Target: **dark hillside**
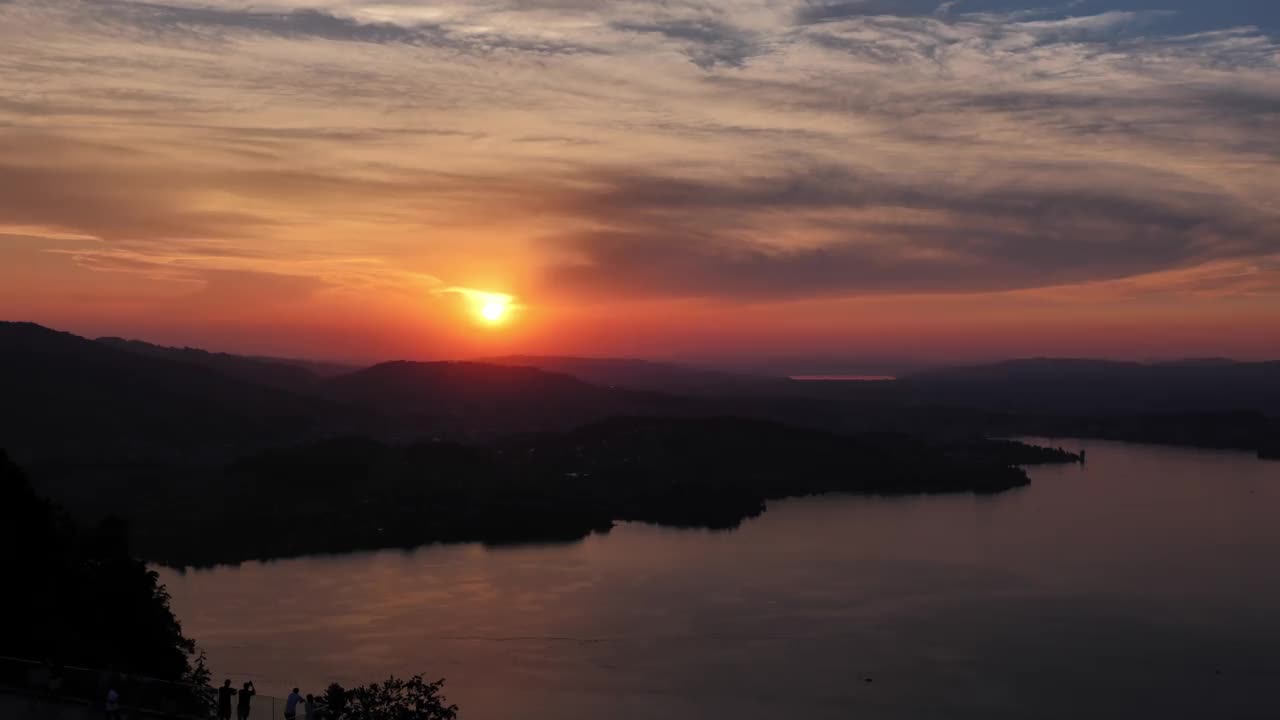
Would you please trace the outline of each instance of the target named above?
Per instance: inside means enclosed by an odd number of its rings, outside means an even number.
[[[19,458],[187,458],[235,456],[251,449],[281,444],[367,422],[362,414],[326,401],[230,377],[202,366],[127,351],[29,323],[0,323],[0,392],[6,411],[0,414],[0,438]]]
[[[166,359],[207,368],[225,376],[265,386],[297,391],[306,391],[315,383],[318,376],[309,370],[286,362],[222,353],[216,353],[190,347],[178,348],[160,346],[140,341],[111,337],[97,338],[99,343],[121,350],[152,357]]]

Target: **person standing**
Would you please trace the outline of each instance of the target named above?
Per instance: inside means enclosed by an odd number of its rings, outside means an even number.
[[[54,662],[49,684],[49,691],[51,696],[55,698],[60,697],[64,679],[65,669],[62,662]]]
[[[238,693],[237,715],[239,720],[247,720],[250,714],[251,704],[251,698],[257,693],[251,681],[246,681],[241,689]]]
[[[311,694],[307,694],[305,699],[304,710],[304,720],[319,720],[319,710],[313,695]]]
[[[218,720],[230,720],[231,716],[232,700],[235,694],[235,690],[231,687],[232,683],[231,679],[226,679],[223,686],[218,689]]]
[[[295,687],[287,697],[284,712],[284,716],[285,720],[296,720],[296,716],[297,706],[303,697],[299,694],[299,689]]]
[[[108,689],[105,700],[105,710],[106,720],[120,720],[120,696],[113,686]]]

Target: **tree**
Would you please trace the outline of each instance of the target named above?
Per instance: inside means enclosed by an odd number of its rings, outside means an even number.
[[[0,620],[0,655],[111,670],[117,674],[153,678],[184,688],[180,702],[204,697],[209,674],[194,642],[184,636],[170,605],[169,595],[155,573],[130,553],[126,523],[110,519],[88,532],[76,526],[62,510],[36,494],[25,474],[0,451],[0,567],[5,567],[7,611]]]
[[[326,696],[326,703],[334,717],[345,717],[349,720],[454,720],[457,716],[457,706],[449,704],[441,693],[444,683],[443,679],[433,682],[426,682],[420,674],[407,680],[391,677],[381,683],[345,690],[335,683],[329,687]]]
[[[327,711],[326,717],[338,718],[343,717],[346,711],[346,692],[342,685],[335,682],[330,684],[327,689],[324,697],[323,704]]]

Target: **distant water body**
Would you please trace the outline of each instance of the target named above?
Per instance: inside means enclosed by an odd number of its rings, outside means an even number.
[[[771,503],[767,513],[732,532],[683,531],[631,524],[575,544],[491,549],[475,544],[309,558],[190,572],[161,571],[185,628],[207,650],[216,678],[255,679],[261,691],[279,695],[295,684],[312,693],[334,679],[347,684],[418,672],[448,678],[447,693],[469,720],[944,718],[1276,718],[1280,694],[1280,465],[1243,454],[1056,439],[1052,444],[1088,451],[1088,465],[1035,468],[1031,487],[993,497],[945,496],[888,499],[830,496]]]

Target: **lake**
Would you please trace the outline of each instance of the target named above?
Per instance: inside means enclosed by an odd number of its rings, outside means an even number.
[[[314,557],[184,572],[161,570],[185,629],[206,650],[216,678],[255,679],[260,692],[281,695],[294,685],[313,693],[335,680],[350,684],[415,673],[448,678],[446,693],[464,720],[883,718],[1275,718],[1280,697],[1280,465],[1245,454],[1074,440],[1043,441],[1089,452],[1087,465],[1032,468],[1032,486],[989,498],[963,495],[896,498],[828,496],[773,502],[764,515],[728,532],[678,530],[630,524],[574,544],[491,548],[473,544]]]

